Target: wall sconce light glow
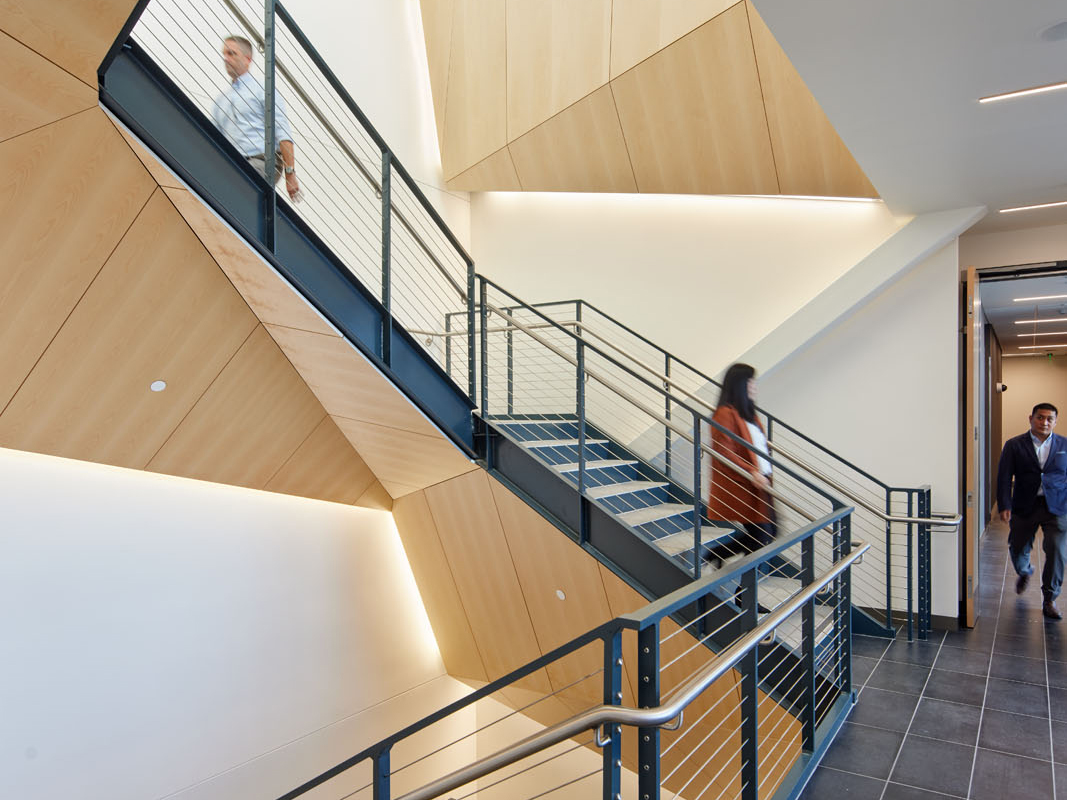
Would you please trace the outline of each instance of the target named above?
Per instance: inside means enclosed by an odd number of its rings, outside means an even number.
[[[978,102],[984,104],[1014,98],[1050,92],[1067,88],[1067,82],[1059,82],[1061,83],[1048,84],[979,98]]]
[[[1016,320],[1015,324],[1019,325],[1028,324],[1061,323],[1067,322],[1067,317],[1062,319],[1040,319],[1020,320]]]
[[[1062,348],[1067,347],[1067,343],[1061,343],[1059,344],[1045,344],[1041,345],[1019,346],[1019,349],[1041,349],[1043,350],[1057,348]]]
[[[152,392],[161,392],[165,390],[167,386],[166,382],[162,380],[157,380],[152,382],[149,387]]]
[[[1018,298],[1014,298],[1012,302],[1022,302],[1037,301],[1061,299],[1067,298],[1067,294],[1059,294],[1061,295],[1042,296]]]
[[[1011,213],[1021,211],[1033,210],[1054,207],[1067,206],[1067,201],[1058,201],[1056,202],[1000,209],[998,213]]]

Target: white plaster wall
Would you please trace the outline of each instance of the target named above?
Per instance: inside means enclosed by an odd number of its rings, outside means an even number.
[[[890,485],[911,486],[930,483],[935,511],[958,512],[960,415],[958,375],[958,249],[953,241],[760,379],[760,405]],[[933,614],[954,617],[958,614],[958,559],[956,534],[935,533],[933,548]]]
[[[982,268],[1044,262],[1067,259],[1067,224],[1046,226],[982,234],[971,233],[961,236],[959,242],[959,259],[961,268],[973,267]]]
[[[482,193],[472,195],[472,241],[477,269],[529,303],[581,297],[708,373],[713,375],[801,307],[900,228],[908,219],[894,218],[882,204],[728,197],[538,193]]]
[[[397,534],[389,513],[0,449],[0,499],[4,520],[0,533],[0,691],[0,797],[47,800],[63,797],[115,800],[171,796],[204,799],[276,796],[465,691],[449,684]],[[388,713],[380,704],[397,702]]]

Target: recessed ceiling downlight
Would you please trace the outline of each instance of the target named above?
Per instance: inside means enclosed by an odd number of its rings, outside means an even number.
[[[149,388],[153,392],[161,392],[165,390],[167,386],[166,382],[162,380],[156,380],[151,383]]]

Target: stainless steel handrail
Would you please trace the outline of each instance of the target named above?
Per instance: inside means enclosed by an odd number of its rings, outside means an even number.
[[[646,407],[628,395],[612,380],[602,375],[597,371],[584,365],[584,372],[626,400],[653,419],[666,427],[691,444],[695,444],[695,439],[684,429],[676,425],[673,421]],[[578,360],[534,332],[531,328],[495,306],[487,304],[486,308],[502,317],[514,326],[575,367],[579,366]],[[751,476],[747,471],[730,460],[701,442],[700,447],[703,453],[720,462],[749,481]],[[809,521],[815,519],[809,512],[798,506],[788,497],[769,486],[765,490],[772,496]],[[770,459],[770,455],[753,447],[752,452]]]
[[[871,545],[857,541],[851,553],[837,562],[825,573],[776,608],[754,628],[717,655],[710,664],[676,689],[661,706],[649,708],[601,705],[547,728],[497,752],[404,795],[397,800],[429,800],[584,732],[604,725],[621,724],[636,727],[660,727],[678,717],[698,696],[738,663],[742,658],[828,584],[864,555]]]
[[[381,199],[382,189],[380,181],[364,165],[358,156],[351,150],[337,131],[281,60],[275,57],[275,67],[282,75],[319,122],[326,130],[368,183],[373,187],[377,197]],[[466,288],[460,285],[436,256],[400,210],[390,202],[390,209],[407,232],[413,237],[427,257],[431,260],[443,276],[459,294],[463,301],[468,302]],[[250,22],[232,0],[223,0],[224,4],[237,20],[261,52],[265,47],[262,35]]]

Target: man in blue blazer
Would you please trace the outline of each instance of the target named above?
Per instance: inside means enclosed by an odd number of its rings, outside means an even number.
[[[1048,619],[1061,620],[1062,616],[1055,603],[1061,589],[1067,557],[1067,439],[1053,433],[1058,413],[1056,407],[1048,403],[1040,403],[1034,407],[1029,418],[1031,430],[1006,442],[999,463],[997,486],[998,505],[1001,518],[1009,524],[1009,552],[1017,575],[1016,592],[1020,594],[1026,590],[1032,570],[1030,554],[1038,527],[1042,528],[1045,562],[1042,574],[1043,614]]]

